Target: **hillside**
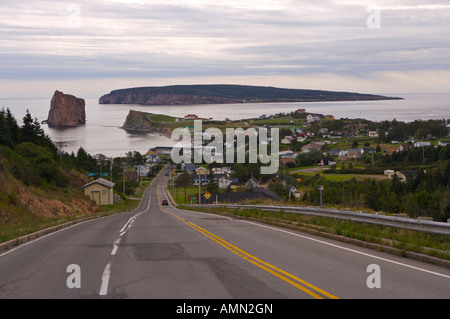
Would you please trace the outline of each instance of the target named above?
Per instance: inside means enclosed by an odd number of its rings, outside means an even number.
[[[349,92],[339,92],[315,90],[291,89],[256,86],[232,85],[178,85],[174,86],[154,87],[145,87],[114,90],[98,99],[100,104],[129,104],[152,105],[182,105],[205,104],[249,103],[274,102],[308,102],[331,101],[385,100],[390,99],[401,99],[397,97],[389,97],[377,95],[353,93]]]
[[[87,177],[80,171],[75,161],[80,161],[80,157],[74,158],[69,155],[59,156],[55,146],[41,128],[37,120],[33,120],[29,112],[23,119],[24,124],[20,127],[9,110],[0,110],[0,242],[27,234],[34,230],[81,217],[90,216],[97,212],[98,207],[91,201],[85,197],[80,189],[87,181]]]

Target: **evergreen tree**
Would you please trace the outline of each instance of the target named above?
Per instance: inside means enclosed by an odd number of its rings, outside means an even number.
[[[19,143],[20,129],[20,128],[14,116],[11,112],[9,108],[7,108],[5,115],[5,120],[9,133],[11,145],[13,147]]]
[[[0,112],[0,145],[4,145],[6,146],[13,147],[13,143],[11,139],[10,133],[7,121],[6,120],[6,116],[5,111],[3,108]]]

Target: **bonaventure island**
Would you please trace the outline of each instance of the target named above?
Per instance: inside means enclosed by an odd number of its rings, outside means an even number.
[[[185,128],[192,132],[195,120],[201,120],[203,129],[214,127],[224,131],[228,128],[279,128],[279,166],[276,174],[261,174],[261,163],[178,163],[167,187],[174,204],[187,207],[200,204],[235,203],[258,204],[263,203],[310,206],[321,206],[447,222],[450,217],[450,119],[403,121],[389,120],[376,122],[365,119],[334,118],[332,109],[326,114],[309,113],[307,107],[286,113],[262,114],[258,117],[236,120],[227,119],[201,118],[195,114],[181,114],[177,117],[130,110],[121,129],[135,133],[158,133],[169,137],[176,128]],[[28,112],[20,123],[7,108],[0,112],[0,225],[1,241],[17,237],[54,220],[67,220],[99,214],[110,214],[131,209],[137,206],[144,190],[165,165],[173,165],[170,147],[153,147],[143,154],[135,150],[124,150],[124,157],[112,158],[102,155],[93,156],[80,147],[77,152],[68,153],[45,134],[42,125],[72,127],[86,124],[85,101],[81,98],[57,91],[51,100],[48,119],[40,123]],[[402,99],[397,97],[353,93],[236,85],[179,85],[175,86],[134,88],[115,90],[99,98],[99,104],[176,105],[229,104],[268,103],[387,100]],[[228,213],[271,221],[275,217],[253,212],[234,211]],[[99,186],[103,192],[112,195],[106,200],[100,200],[91,193],[91,185]],[[308,224],[326,231],[327,225],[313,225],[313,221],[286,221],[287,217],[279,216],[277,221]]]

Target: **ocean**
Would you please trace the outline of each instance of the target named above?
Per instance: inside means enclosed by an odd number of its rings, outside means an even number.
[[[430,94],[387,94],[385,95],[405,98],[402,100],[338,102],[293,103],[269,103],[172,106],[110,105],[98,105],[98,99],[86,99],[86,110],[87,124],[72,128],[50,128],[45,124],[41,124],[44,131],[51,137],[54,142],[63,142],[63,150],[69,153],[77,151],[81,145],[90,155],[103,154],[109,157],[125,156],[128,151],[138,151],[144,154],[152,147],[161,146],[171,146],[176,143],[159,134],[131,134],[121,129],[129,110],[136,110],[179,117],[183,117],[188,114],[196,114],[200,117],[221,120],[228,118],[234,120],[258,117],[262,115],[270,115],[280,113],[287,113],[303,107],[308,112],[332,115],[336,118],[362,118],[375,121],[391,120],[406,121],[433,119],[450,119],[450,93]],[[33,117],[37,118],[40,122],[47,119],[51,97],[47,99],[0,99],[0,108],[9,108],[21,126],[23,117],[28,109]]]

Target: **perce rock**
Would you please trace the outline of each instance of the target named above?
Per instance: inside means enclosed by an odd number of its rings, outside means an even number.
[[[59,91],[56,91],[53,96],[51,101],[51,105],[48,117],[48,126],[74,126],[81,125],[86,123],[85,100],[71,95],[65,94]]]

